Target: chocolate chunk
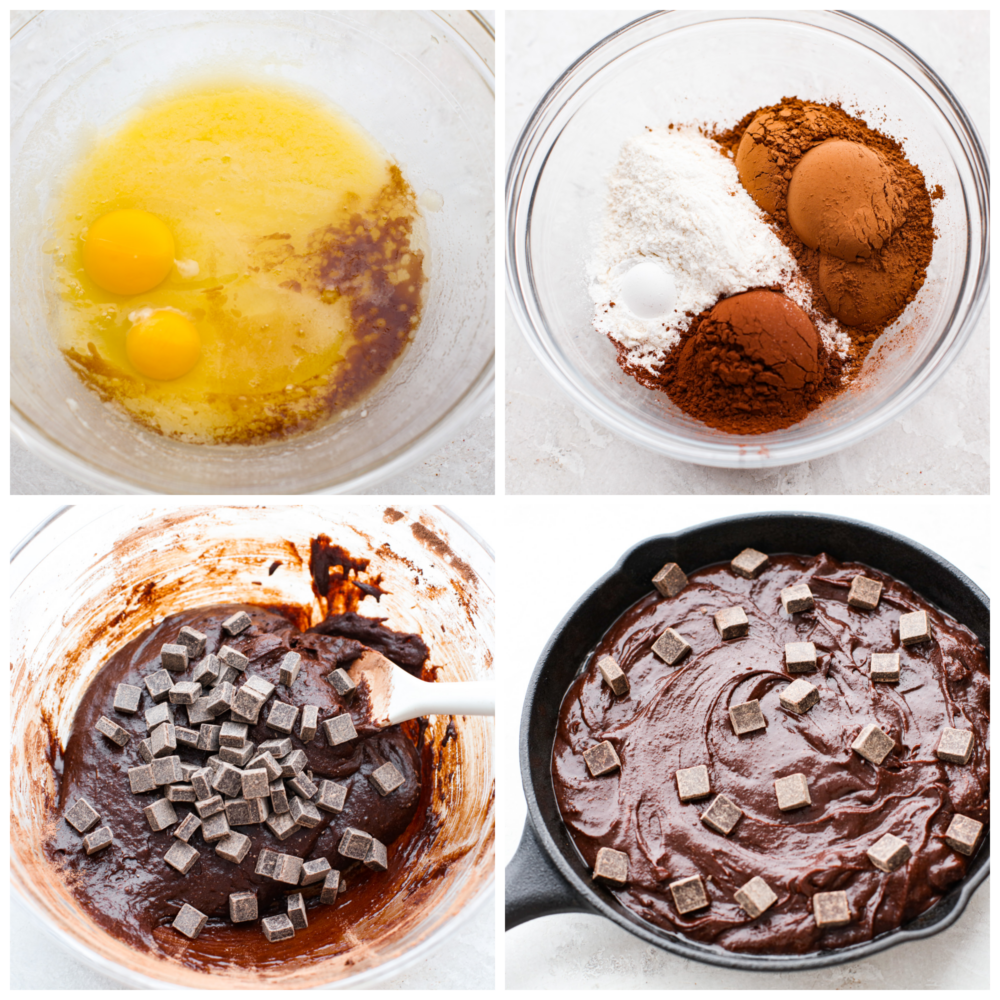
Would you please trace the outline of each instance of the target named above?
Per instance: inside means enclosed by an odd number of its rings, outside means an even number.
[[[165,798],[160,798],[143,809],[146,820],[153,832],[158,832],[163,830],[177,822],[177,816],[173,804]]]
[[[314,738],[318,729],[318,714],[319,710],[318,706],[312,705],[302,706],[299,733],[299,737],[303,743],[308,743]]]
[[[94,728],[120,747],[124,747],[129,741],[131,737],[129,733],[119,725],[105,716],[101,716],[96,724]]]
[[[245,720],[250,720],[253,724],[257,723],[259,712],[266,700],[264,695],[246,683],[234,693],[231,708],[232,714],[237,714]]]
[[[294,937],[295,929],[288,916],[284,914],[264,918],[261,922],[262,931],[267,940],[272,943]]]
[[[293,730],[298,714],[298,708],[276,700],[272,705],[267,720],[266,725],[270,728],[281,732],[290,734]]]
[[[164,644],[161,648],[160,655],[161,665],[165,670],[173,672],[183,672],[187,670],[189,665],[188,651],[186,646],[177,644]]]
[[[930,626],[927,611],[919,611],[901,615],[899,622],[899,633],[901,645],[910,645],[928,641],[931,636]]]
[[[387,871],[387,850],[384,844],[373,837],[363,862],[368,868],[378,871]]]
[[[882,582],[861,575],[853,577],[847,600],[849,605],[866,610],[874,610],[878,605],[882,589]]]
[[[756,876],[741,887],[734,895],[735,901],[751,918],[759,917],[777,900],[777,896],[763,878]]]
[[[148,764],[152,762],[153,758],[153,749],[148,739],[139,741],[139,756]]]
[[[219,730],[219,747],[241,747],[247,740],[247,736],[248,728],[245,722],[223,722]]]
[[[305,902],[302,893],[296,893],[291,895],[287,899],[287,915],[296,930],[305,930],[308,926]]]
[[[404,784],[405,780],[404,776],[392,762],[387,762],[369,774],[369,780],[381,796],[386,796]]]
[[[153,769],[151,765],[141,765],[128,770],[130,789],[133,794],[140,794],[152,791],[157,787],[153,774]]]
[[[893,740],[875,724],[868,724],[860,731],[850,748],[875,765],[880,765],[895,745]]]
[[[331,870],[325,877],[320,895],[320,902],[324,904],[331,904],[335,902],[340,886],[340,872],[336,870]]]
[[[357,733],[350,715],[345,713],[333,717],[323,722],[323,730],[329,746],[335,746],[357,738]]]
[[[182,781],[186,783],[191,783],[194,774],[198,772],[200,769],[199,765],[182,762],[180,766],[182,775]]]
[[[778,779],[774,783],[779,811],[789,811],[805,807],[812,804],[806,776],[802,773],[797,773]]]
[[[223,645],[216,654],[219,660],[225,665],[230,667],[238,673],[244,672],[249,664],[249,658],[231,647],[227,645]]]
[[[338,813],[342,811],[347,797],[348,790],[346,786],[324,779],[319,782],[319,795],[315,805],[320,809],[332,813]]]
[[[258,856],[255,871],[256,874],[272,877],[278,853],[268,849],[263,849]]]
[[[185,902],[171,925],[180,933],[192,940],[197,939],[208,920],[207,916]]]
[[[183,802],[194,803],[197,798],[194,788],[191,784],[181,783],[168,785],[165,791],[167,799],[172,802]]]
[[[259,675],[247,675],[245,682],[245,686],[262,695],[265,700],[271,697],[274,693],[276,689],[275,685]]]
[[[130,715],[135,714],[138,710],[141,701],[142,693],[141,688],[127,684],[122,683],[117,686],[113,706],[117,712]]]
[[[872,653],[870,659],[870,678],[872,682],[878,682],[897,683],[900,678],[900,661],[898,652],[892,653]]]
[[[952,763],[964,765],[968,763],[973,751],[974,743],[974,733],[970,730],[962,730],[944,727],[935,753],[940,760]]]
[[[196,770],[191,777],[191,783],[195,790],[197,796],[196,801],[208,799],[212,796],[211,782],[212,778],[212,772],[210,768],[204,767]]]
[[[257,921],[258,913],[258,904],[256,892],[252,891],[233,893],[229,895],[229,910],[230,920],[234,923]]]
[[[349,827],[345,831],[337,849],[341,855],[355,860],[364,861],[372,840],[371,835],[363,831]]]
[[[301,657],[299,653],[291,651],[287,653],[282,659],[279,666],[279,680],[282,685],[289,687],[293,685],[299,673],[301,666]]]
[[[342,698],[352,698],[357,689],[357,685],[351,678],[347,671],[342,668],[338,668],[326,675],[326,679]]]
[[[983,824],[970,817],[955,813],[944,836],[945,842],[955,850],[967,856],[971,856],[975,849],[983,829]]]
[[[290,800],[289,813],[294,821],[300,826],[306,828],[315,828],[322,822],[322,818],[316,806],[308,800],[296,795]]]
[[[815,894],[812,899],[814,916],[817,925],[820,929],[841,927],[851,922],[851,917],[846,891],[835,891]]]
[[[164,861],[184,876],[188,873],[200,856],[200,852],[185,842],[179,841],[172,845],[163,857]]]
[[[749,629],[749,622],[742,606],[733,606],[716,612],[713,616],[714,623],[722,639],[727,640],[747,636]]]
[[[222,629],[231,636],[236,636],[240,634],[250,627],[252,622],[250,617],[244,610],[236,613],[222,623]]]
[[[769,560],[767,555],[752,548],[747,548],[731,561],[731,568],[734,573],[748,579],[753,579],[760,573]]]
[[[197,730],[188,729],[183,727],[175,726],[175,737],[179,746],[183,746],[195,749],[197,748],[200,734]]]
[[[217,725],[209,723],[201,723],[199,730],[199,738],[197,749],[206,752],[212,752],[220,750],[221,725]]]
[[[161,786],[181,782],[182,778],[179,756],[173,755],[155,759],[150,766],[156,786]]]
[[[815,605],[814,596],[807,584],[798,584],[783,589],[780,593],[780,597],[784,610],[788,615],[813,609]]]
[[[254,745],[248,741],[241,747],[224,746],[219,748],[219,756],[222,761],[240,768],[245,767],[249,762],[256,752]]]
[[[195,808],[199,815],[203,820],[224,811],[226,807],[225,802],[220,795],[215,795],[203,800],[199,800],[195,802]]]
[[[280,764],[282,768],[282,776],[285,778],[290,778],[302,772],[305,768],[307,759],[303,751],[297,749],[292,752],[280,760]]]
[[[83,845],[85,852],[88,856],[105,849],[113,844],[113,836],[110,826],[102,826],[83,837]]]
[[[203,690],[201,684],[191,681],[184,681],[176,683],[172,686],[169,692],[168,696],[170,704],[192,705],[202,696]]]
[[[176,735],[174,726],[168,722],[160,725],[153,730],[150,736],[150,747],[153,758],[160,758],[172,754],[177,748]]]
[[[701,877],[696,875],[670,883],[669,887],[678,913],[682,915],[709,906],[709,901]]]
[[[628,857],[625,853],[609,848],[599,848],[594,866],[592,879],[608,884],[618,886],[624,886],[628,880]]]
[[[738,735],[742,735],[766,728],[766,723],[760,708],[759,700],[755,699],[750,701],[730,706],[729,712],[734,732]]]
[[[317,882],[324,881],[331,868],[329,861],[325,858],[321,858],[304,863],[302,867],[302,874],[300,880],[301,886],[306,886]]]
[[[705,764],[676,771],[675,776],[680,801],[687,802],[705,797],[711,793],[708,769]]]
[[[692,648],[684,638],[672,628],[667,628],[659,637],[652,646],[652,651],[662,660],[671,666],[680,662],[690,653]]]
[[[305,773],[301,773],[291,778],[286,780],[286,784],[289,789],[298,795],[305,799],[310,800],[316,796],[318,792],[318,788]]]
[[[236,798],[225,802],[225,813],[227,821],[230,827],[234,827],[252,825],[258,822],[257,806],[246,798]]]
[[[789,686],[779,693],[779,704],[787,710],[800,714],[805,713],[819,701],[820,695],[817,688],[803,679],[799,678],[792,682]]]
[[[144,677],[144,682],[148,692],[153,702],[157,704],[166,700],[170,689],[173,685],[173,680],[170,675],[166,670],[162,669]]]
[[[209,691],[207,704],[204,709],[213,717],[217,717],[231,708],[235,692],[232,684],[228,682],[220,682]]]
[[[195,668],[192,677],[194,681],[204,686],[214,685],[217,681],[223,665],[216,655],[210,654],[201,659]]]
[[[238,768],[223,761],[212,782],[212,788],[226,796],[235,797],[241,794],[242,788],[242,771]]]
[[[190,726],[199,726],[209,722],[216,717],[209,709],[209,705],[211,700],[208,695],[204,695],[187,708],[188,722]]]
[[[256,807],[257,813],[257,823],[263,823],[270,817],[269,800],[266,798],[248,799],[251,807]]]
[[[687,577],[676,563],[668,563],[654,576],[652,583],[663,597],[672,598],[687,586]]]
[[[259,752],[268,752],[274,759],[279,760],[292,752],[292,743],[290,739],[286,738],[268,740],[260,743],[258,747]]]
[[[269,787],[271,804],[272,808],[275,813],[285,813],[289,812],[289,803],[286,789],[283,781],[278,780],[271,783]]]
[[[708,808],[700,817],[702,822],[717,832],[727,835],[732,831],[743,814],[742,810],[725,795],[719,794],[712,802]]]
[[[155,705],[145,711],[144,716],[147,731],[151,734],[153,730],[159,726],[169,722],[171,724],[175,724],[175,714],[172,705],[166,702],[163,702]]]
[[[219,812],[207,817],[202,817],[202,838],[207,843],[213,843],[221,840],[229,835],[231,831],[227,816],[225,812]]]
[[[866,851],[867,856],[876,867],[885,872],[889,873],[897,869],[908,860],[912,855],[910,847],[904,840],[891,834],[887,833]]]
[[[615,771],[620,768],[620,761],[614,748],[610,741],[605,741],[584,751],[583,756],[589,771],[592,777],[598,777]]]
[[[302,868],[302,860],[298,856],[286,854],[278,854],[275,859],[274,870],[271,877],[276,881],[291,885],[298,885]]]
[[[215,851],[223,859],[235,864],[241,863],[250,849],[251,842],[249,836],[236,832],[231,832],[216,844]]]
[[[785,643],[785,658],[786,668],[789,673],[804,673],[816,671],[817,666],[817,655],[814,643],[810,642]]]
[[[630,691],[628,679],[616,661],[609,656],[604,656],[599,660],[597,665],[604,681],[616,697],[625,697]]]
[[[94,827],[100,820],[100,815],[85,798],[81,797],[75,803],[64,815],[64,819],[81,835],[86,833]]]
[[[249,770],[263,769],[267,776],[268,783],[275,781],[281,777],[281,765],[273,758],[271,754],[266,752],[262,753],[258,752],[257,756],[249,762]],[[270,792],[264,792],[265,796]]]
[[[189,659],[203,656],[206,648],[207,635],[203,634],[188,626],[183,626],[180,630],[177,639],[177,644],[184,646],[188,652]]]
[[[173,831],[172,836],[187,843],[193,833],[201,827],[201,820],[194,813],[189,813]]]
[[[220,668],[218,677],[213,684],[213,688],[217,688],[223,684],[230,684],[235,688],[241,670],[237,670],[237,668],[219,660]],[[229,651],[235,656],[242,654],[237,654],[232,650]]]
[[[276,812],[267,818],[265,825],[280,842],[286,839],[299,829],[298,824],[292,819],[289,811],[281,813]]]

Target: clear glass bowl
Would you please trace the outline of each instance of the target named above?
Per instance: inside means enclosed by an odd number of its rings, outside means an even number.
[[[65,746],[78,704],[92,677],[111,653],[164,616],[202,603],[245,602],[312,607],[314,622],[321,615],[311,590],[307,564],[310,539],[324,532],[357,557],[371,558],[388,592],[377,605],[367,598],[359,613],[386,616],[396,627],[426,635],[441,681],[492,680],[494,649],[494,556],[477,535],[447,511],[349,500],[332,505],[217,507],[200,505],[102,504],[66,508],[14,549],[11,566],[11,875],[14,892],[62,947],[103,973],[136,988],[174,987],[248,989],[373,985],[410,968],[460,926],[473,909],[490,904],[494,875],[494,719],[460,717],[450,733],[448,717],[431,717],[428,733],[441,766],[434,771],[430,807],[440,825],[429,848],[413,853],[391,902],[353,927],[358,945],[334,957],[311,956],[262,968],[231,967],[207,976],[160,955],[137,952],[93,922],[55,872],[42,850],[52,791],[51,738]],[[269,577],[268,566],[277,558],[285,564]]]
[[[14,34],[11,53],[12,107],[11,424],[20,441],[62,471],[107,492],[252,494],[360,491],[403,469],[445,442],[492,399],[494,374],[494,88],[492,31],[470,13],[205,11],[142,13],[57,11],[40,13]],[[427,189],[443,196],[442,210],[425,212],[431,254],[427,301],[419,330],[395,370],[343,418],[287,442],[252,447],[187,445],[149,432],[113,411],[79,381],[57,349],[48,325],[54,310],[50,257],[44,253],[50,201],[57,196],[58,178],[86,138],[174,80],[200,71],[229,70],[312,89],[350,113],[400,165],[418,195]]]
[[[811,11],[782,13],[726,13],[680,12],[653,14],[629,24],[590,49],[556,81],[528,119],[511,156],[506,181],[508,299],[521,329],[541,363],[574,402],[616,433],[654,451],[697,464],[725,467],[764,467],[806,461],[851,445],[899,417],[944,373],[968,339],[988,295],[989,226],[987,158],[974,127],[955,97],[927,65],[892,37],[851,15]],[[841,104],[903,143],[908,157],[923,170],[929,185],[942,184],[946,197],[934,204],[938,236],[927,280],[916,299],[878,342],[852,386],[792,428],[755,436],[727,436],[682,413],[664,394],[643,388],[619,369],[611,342],[594,331],[584,268],[599,235],[608,177],[618,157],[622,142],[652,124],[709,122],[731,125],[755,107],[772,104],[786,95]]]

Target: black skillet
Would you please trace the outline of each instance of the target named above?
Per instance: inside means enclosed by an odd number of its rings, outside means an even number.
[[[818,968],[861,959],[892,946],[935,934],[953,923],[990,870],[988,830],[965,879],[922,916],[899,929],[850,947],[801,955],[743,955],[692,940],[649,923],[621,905],[610,892],[592,882],[590,873],[562,822],[551,779],[552,748],[562,697],[604,633],[626,609],[650,591],[653,575],[667,562],[676,562],[686,570],[729,560],[746,546],[770,553],[828,554],[840,560],[862,562],[896,577],[973,631],[989,652],[989,605],[987,596],[956,568],[936,554],[888,530],[852,520],[799,513],[767,513],[716,520],[672,535],[652,537],[629,549],[615,567],[585,593],[552,634],[540,656],[527,691],[520,732],[520,765],[529,814],[519,846],[505,873],[506,929],[541,916],[566,912],[599,913],[649,943],[680,956],[718,966],[744,970],[787,971]]]

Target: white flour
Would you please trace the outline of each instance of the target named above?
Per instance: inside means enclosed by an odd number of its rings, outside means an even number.
[[[781,285],[792,300],[809,311],[812,295],[791,253],[765,223],[765,216],[742,187],[734,163],[722,155],[717,144],[695,131],[660,127],[626,141],[610,181],[602,242],[587,267],[591,295],[595,305],[595,326],[599,333],[610,335],[628,349],[628,362],[652,370],[688,327],[692,316],[712,306],[720,298],[761,286]],[[622,280],[633,265],[653,257],[673,276],[676,295],[673,308],[654,319],[644,319],[629,311],[622,300]],[[844,354],[849,340],[833,323],[816,323],[827,348]]]

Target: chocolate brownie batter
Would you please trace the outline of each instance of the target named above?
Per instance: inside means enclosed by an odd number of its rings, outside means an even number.
[[[653,591],[622,615],[602,640],[563,700],[553,759],[554,783],[563,818],[588,865],[593,867],[600,846],[628,854],[628,885],[613,892],[622,904],[658,926],[739,952],[799,953],[847,946],[898,927],[925,911],[966,874],[970,860],[944,843],[943,834],[955,812],[989,822],[989,682],[986,652],[972,632],[890,577],[860,564],[842,564],[828,556],[781,555],[753,581],[736,576],[726,563],[691,573],[687,587],[670,600]],[[817,646],[818,670],[801,676],[819,689],[821,701],[802,716],[780,708],[778,695],[794,679],[784,668],[784,643],[808,641]],[[846,927],[817,929],[810,900],[816,892],[846,890],[853,920]],[[864,852],[888,832],[909,843],[913,858],[889,875],[874,867]],[[849,748],[859,731],[869,722],[877,723],[897,744],[881,766],[874,766]],[[967,766],[943,763],[934,754],[943,727],[973,730],[975,749]],[[735,903],[733,894],[754,876],[762,876],[779,898],[763,915],[753,920]],[[711,905],[679,917],[668,889],[669,882],[701,874]],[[799,771],[807,777],[813,805],[785,813],[778,810],[773,781]],[[733,800],[745,813],[728,837],[706,827],[699,818],[719,792]],[[696,802],[680,803],[674,772],[703,764],[708,767],[713,795]],[[690,656],[672,669],[651,652],[651,645],[670,626],[694,647]],[[898,631],[900,613],[926,610],[933,630],[930,642],[900,647]],[[620,772],[590,778],[581,752],[608,739],[621,759]],[[767,729],[735,737],[727,708],[759,698]],[[883,582],[881,601],[873,612],[847,605],[851,579],[860,573]],[[748,636],[723,642],[712,620],[714,612],[741,604],[750,620]],[[870,682],[869,654],[898,650],[902,669],[899,684]],[[815,596],[815,610],[785,615],[778,595],[783,587],[807,582]],[[615,658],[628,677],[630,694],[615,698],[595,665],[604,654]]]

